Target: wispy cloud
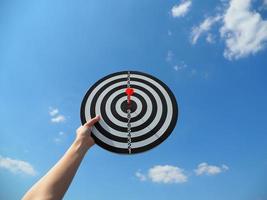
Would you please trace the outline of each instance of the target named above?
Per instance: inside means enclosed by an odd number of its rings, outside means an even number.
[[[219,15],[214,17],[210,17],[206,18],[203,22],[201,22],[199,26],[196,26],[192,28],[191,36],[191,40],[192,44],[196,44],[200,36],[205,33],[209,31],[210,31],[211,27],[222,18]]]
[[[184,61],[182,61],[177,64],[173,66],[173,70],[174,68],[175,72],[179,72],[184,74],[185,76],[185,73],[188,77],[193,78],[200,78],[206,80],[208,80],[211,74],[208,70],[200,70],[193,67],[189,67]]]
[[[59,110],[58,108],[54,108],[50,107],[49,110],[49,114],[51,117],[51,122],[54,123],[61,123],[65,121],[66,119],[64,115],[60,114],[59,115]]]
[[[137,178],[141,181],[146,181],[147,180],[146,175],[143,174],[139,171],[138,170],[135,174]]]
[[[210,33],[209,32],[206,38],[206,41],[211,44],[214,43],[215,43],[215,39],[213,35]]]
[[[186,69],[188,66],[183,62],[179,63],[181,64],[177,64],[173,67],[175,71],[178,71]]]
[[[57,115],[57,116],[51,118],[51,122],[56,123],[60,123],[65,121],[65,116],[61,115]]]
[[[7,157],[2,157],[0,154],[0,168],[2,168],[7,170],[15,174],[19,174],[17,173],[29,175],[31,176],[35,176],[37,173],[33,166],[29,163],[25,161],[21,160],[14,159]]]
[[[191,0],[186,0],[182,2],[178,5],[174,5],[171,10],[172,17],[176,18],[177,17],[184,17],[188,12],[192,4]]]
[[[139,171],[135,174],[138,179],[142,181],[150,180],[151,181],[157,183],[169,184],[174,183],[182,183],[187,182],[187,177],[184,172],[184,170],[178,167],[169,165],[157,165],[149,169],[147,174],[143,174]]]
[[[63,142],[66,138],[66,133],[62,131],[60,131],[57,136],[58,137],[56,137],[53,139],[54,143],[59,144]]]
[[[56,108],[50,108],[49,112],[50,116],[54,116],[59,113],[59,110]]]
[[[216,175],[228,170],[230,168],[226,165],[219,166],[213,165],[209,165],[208,163],[204,162],[198,165],[197,169],[194,170],[196,175],[198,176],[203,175]]]
[[[262,19],[261,15],[257,12],[255,10],[251,11],[252,4],[252,0],[231,0],[227,9],[224,15],[223,20],[224,23],[220,30],[221,37],[225,39],[226,47],[224,54],[225,57],[230,60],[233,59],[238,59],[258,52],[266,47],[267,37],[267,21]]]
[[[166,61],[169,62],[171,62],[173,59],[174,54],[173,53],[171,50],[168,50],[166,57]]]

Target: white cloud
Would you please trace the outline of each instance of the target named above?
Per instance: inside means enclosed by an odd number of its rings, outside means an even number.
[[[137,178],[141,181],[146,181],[147,179],[146,175],[141,173],[140,171],[137,171],[135,174]]]
[[[267,0],[263,0],[263,5],[266,6],[267,6]]]
[[[51,122],[56,123],[60,123],[65,121],[66,119],[64,115],[60,114],[59,113],[59,109],[50,107],[49,110],[49,114],[51,117]]]
[[[182,63],[176,65],[173,67],[175,71],[179,71],[187,68],[188,67],[184,62],[180,62]]]
[[[59,144],[63,142],[66,138],[66,133],[61,131],[57,134],[59,135],[53,139],[54,143]]]
[[[59,113],[59,110],[55,108],[50,108],[50,111],[49,112],[50,116],[54,116]]]
[[[20,173],[32,176],[36,175],[37,173],[34,168],[31,164],[25,161],[20,160],[12,159],[8,157],[4,157],[0,156],[0,168],[6,169],[15,174]]]
[[[191,0],[186,0],[184,1],[178,5],[174,5],[171,10],[171,13],[173,17],[181,17],[185,16],[188,12],[192,4]]]
[[[210,30],[212,26],[213,25],[220,20],[221,20],[221,16],[217,15],[219,16],[211,17],[206,18],[203,22],[201,22],[199,26],[193,27],[191,34],[191,40],[192,44],[196,44],[200,36],[206,32],[210,31]]]
[[[51,122],[56,123],[60,123],[65,121],[65,117],[62,115],[58,115],[56,116],[52,118],[51,117]]]
[[[220,166],[210,165],[207,163],[203,162],[198,165],[197,169],[194,170],[197,176],[204,175],[214,175],[224,172],[222,171],[226,171],[230,168],[228,166],[224,165]]]
[[[187,177],[184,173],[184,170],[178,167],[169,165],[159,165],[152,167],[148,172],[148,177],[152,182],[161,183],[183,183],[187,181]]]
[[[252,0],[231,0],[223,18],[223,25],[220,30],[221,37],[225,39],[226,47],[224,52],[224,56],[228,59],[238,59],[249,55],[254,54],[265,48],[266,43],[267,39],[267,21],[262,19],[260,14],[254,10],[252,12],[251,9]]]

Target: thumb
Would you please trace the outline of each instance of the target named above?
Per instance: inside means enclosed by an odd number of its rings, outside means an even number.
[[[94,124],[100,120],[100,115],[97,115],[97,116],[85,123],[84,126],[88,127],[92,127]]]

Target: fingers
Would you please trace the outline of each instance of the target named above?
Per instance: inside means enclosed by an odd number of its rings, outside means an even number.
[[[94,124],[100,120],[100,115],[97,115],[97,116],[85,123],[84,126],[88,127],[92,127]]]

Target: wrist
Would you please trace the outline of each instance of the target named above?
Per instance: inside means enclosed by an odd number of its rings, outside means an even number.
[[[75,150],[76,151],[80,153],[85,153],[89,150],[91,146],[88,145],[87,142],[80,138],[76,138],[73,143],[73,146]]]

